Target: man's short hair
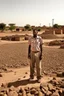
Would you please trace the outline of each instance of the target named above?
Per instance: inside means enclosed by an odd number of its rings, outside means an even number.
[[[38,33],[37,29],[33,29],[33,32],[37,31]]]

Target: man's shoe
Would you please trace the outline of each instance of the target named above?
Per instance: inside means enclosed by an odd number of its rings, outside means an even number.
[[[29,81],[33,81],[34,77],[30,77],[29,80]]]
[[[41,83],[41,78],[36,81],[39,83]]]

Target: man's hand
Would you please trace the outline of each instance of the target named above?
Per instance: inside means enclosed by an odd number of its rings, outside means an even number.
[[[29,45],[28,50],[28,58],[31,59],[31,53],[30,55],[31,51],[31,45]]]
[[[39,59],[42,60],[42,54],[40,54]]]
[[[42,60],[42,44],[40,44],[41,53],[40,54],[39,59]]]
[[[29,54],[28,53],[28,58],[31,59],[31,55]]]

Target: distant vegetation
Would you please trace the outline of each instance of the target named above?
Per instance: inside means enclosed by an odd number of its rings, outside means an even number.
[[[30,31],[35,28],[36,28],[37,31],[41,31],[41,27],[40,26],[36,27],[37,26],[31,26],[28,24],[27,23],[24,27],[24,29]]]
[[[15,29],[15,27],[16,29],[15,24],[11,23],[9,25],[9,30],[11,30],[11,31]]]
[[[54,28],[59,28],[59,25],[58,24],[54,24],[53,27]]]
[[[6,26],[6,24],[2,23],[0,23],[0,30],[3,31],[5,30]]]
[[[29,24],[27,24],[24,26],[25,30],[31,31],[32,28],[31,27]]]
[[[64,28],[64,26],[56,24],[53,25],[53,27],[49,26],[44,26],[46,25],[40,26],[36,26],[32,25],[32,27],[30,24],[26,24],[26,25],[22,27],[21,25],[21,27],[17,26],[15,25],[17,24],[12,23],[8,24],[8,25],[7,27],[5,23],[0,23],[0,28],[1,32],[10,30],[11,32],[14,31],[19,31],[17,32],[22,31],[32,31],[34,28],[38,31],[43,31],[41,30],[50,31],[54,29],[60,29]]]

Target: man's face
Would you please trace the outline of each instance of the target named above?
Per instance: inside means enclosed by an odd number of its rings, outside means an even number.
[[[33,32],[33,36],[36,37],[37,37],[37,33],[38,34],[37,30],[34,30]]]

